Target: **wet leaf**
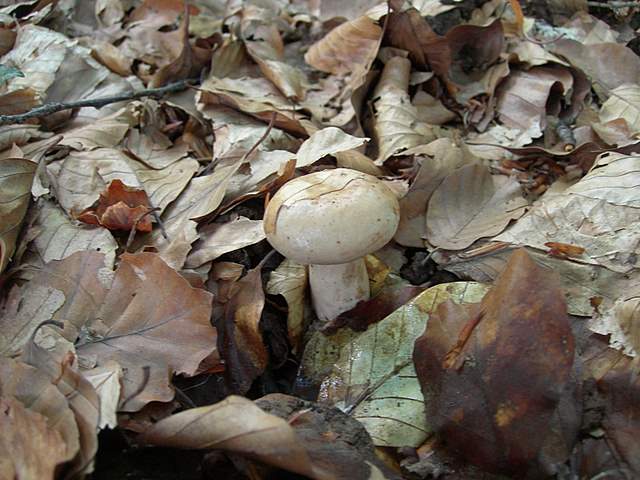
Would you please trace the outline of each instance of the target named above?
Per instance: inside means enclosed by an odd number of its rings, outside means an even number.
[[[425,400],[427,418],[436,432],[446,439],[447,447],[463,459],[489,471],[523,475],[540,470],[556,471],[569,456],[579,428],[581,407],[575,395],[577,387],[572,372],[574,357],[574,341],[566,311],[566,302],[557,277],[551,272],[536,265],[523,250],[517,250],[511,257],[506,267],[480,305],[465,309],[450,302],[441,304],[438,311],[430,320],[424,333],[416,342],[413,358]]]
[[[347,412],[364,425],[377,446],[419,446],[431,432],[431,427],[425,418],[423,400],[411,357],[415,340],[421,333],[438,305],[450,298],[457,304],[478,303],[486,291],[486,287],[480,284],[460,282],[435,286],[422,293],[382,320],[372,325],[365,332],[357,332],[344,328],[334,335],[328,337],[318,332],[313,335],[305,349],[302,365],[301,379],[306,382],[321,383],[319,400],[330,403]]]

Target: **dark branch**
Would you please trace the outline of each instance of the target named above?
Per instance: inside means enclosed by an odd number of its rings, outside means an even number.
[[[164,94],[183,90],[192,85],[199,83],[199,79],[186,79],[157,88],[151,88],[114,96],[83,100],[65,103],[57,102],[49,103],[33,109],[25,113],[13,115],[0,115],[0,126],[10,124],[16,124],[23,123],[30,119],[42,117],[64,110],[86,107],[100,108],[107,105],[128,100],[133,100],[145,97],[162,97]]]

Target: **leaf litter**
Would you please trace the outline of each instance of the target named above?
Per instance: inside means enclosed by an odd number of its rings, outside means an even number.
[[[283,478],[285,472],[318,479],[633,478],[639,475],[640,275],[639,257],[640,61],[636,31],[640,7],[617,2],[421,1],[244,1],[124,0],[39,2],[20,0],[0,9],[0,478],[164,478],[176,448],[198,451],[182,463],[181,478]],[[263,210],[280,187],[295,177],[339,166],[376,176],[398,196],[400,221],[392,242],[365,258],[371,296],[326,322],[316,319],[309,292],[308,268],[276,253],[264,237]]]

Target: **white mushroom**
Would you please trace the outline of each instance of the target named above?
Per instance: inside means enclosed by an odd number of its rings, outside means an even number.
[[[369,282],[364,260],[364,256],[381,248],[394,236],[399,222],[399,205],[396,196],[385,184],[373,176],[349,169],[339,168],[322,171],[299,177],[286,183],[272,198],[265,212],[264,227],[267,239],[273,247],[286,257],[298,263],[309,265],[309,278],[313,304],[318,318],[325,321],[335,318],[341,313],[354,307],[358,302],[370,298]]]

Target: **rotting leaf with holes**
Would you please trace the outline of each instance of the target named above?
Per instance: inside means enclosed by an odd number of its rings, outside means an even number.
[[[490,472],[514,475],[520,478],[558,471],[571,453],[580,425],[581,407],[578,394],[579,388],[573,371],[574,359],[574,341],[566,309],[566,302],[556,274],[536,265],[524,250],[517,250],[511,257],[505,269],[480,305],[464,308],[451,302],[444,302],[430,320],[424,333],[416,342],[413,358],[425,401],[428,422],[440,436],[446,440],[447,448],[463,459]]]

